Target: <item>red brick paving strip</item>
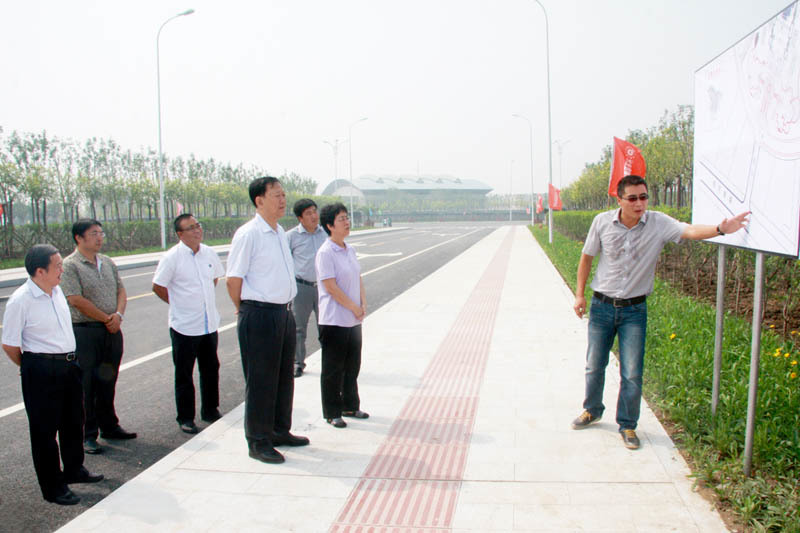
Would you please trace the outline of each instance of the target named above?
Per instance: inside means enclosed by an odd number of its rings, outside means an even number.
[[[467,457],[483,377],[500,299],[506,275],[514,232],[512,228],[461,310],[453,326],[439,347],[422,377],[419,387],[408,399],[329,531],[335,533],[441,533],[450,531]]]

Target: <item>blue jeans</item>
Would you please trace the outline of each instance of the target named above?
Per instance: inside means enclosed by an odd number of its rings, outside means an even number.
[[[615,335],[619,335],[620,369],[621,384],[617,404],[616,421],[621,429],[635,429],[640,415],[647,318],[647,302],[625,307],[616,307],[612,304],[593,299],[591,303],[588,337],[587,359],[585,376],[586,386],[586,394],[583,407],[594,416],[601,416],[605,408],[602,401],[606,367],[609,361],[609,353],[613,345]]]

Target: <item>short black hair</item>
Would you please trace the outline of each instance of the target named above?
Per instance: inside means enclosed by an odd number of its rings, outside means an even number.
[[[331,232],[327,225],[333,226],[336,218],[341,212],[348,213],[347,207],[341,202],[330,204],[328,204],[322,207],[320,211],[320,224],[327,234],[330,236]]]
[[[307,198],[303,198],[298,200],[293,207],[293,212],[296,217],[299,218],[303,215],[304,211],[310,207],[318,207],[316,203],[311,199]]]
[[[41,268],[48,271],[52,256],[59,253],[55,246],[48,244],[36,244],[29,249],[25,257],[25,266],[26,270],[31,277],[35,276],[37,269]]]
[[[174,230],[176,234],[182,230],[180,226],[181,222],[186,219],[193,217],[193,214],[189,213],[184,213],[179,215],[175,218],[173,222]]]
[[[622,198],[626,187],[630,186],[643,185],[647,188],[647,184],[645,180],[641,177],[637,175],[628,175],[623,177],[618,184],[617,191],[618,198]]]
[[[85,237],[84,236],[87,230],[94,226],[100,226],[102,229],[102,224],[98,220],[86,218],[84,219],[80,219],[73,224],[71,231],[73,240],[77,245],[77,236]]]
[[[270,176],[263,176],[252,181],[249,186],[249,196],[254,206],[256,206],[256,198],[264,195],[268,188],[276,183],[281,183],[277,178]]]

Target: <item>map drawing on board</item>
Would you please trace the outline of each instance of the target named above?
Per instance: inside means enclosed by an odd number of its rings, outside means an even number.
[[[800,253],[800,7],[795,2],[695,73],[695,124],[692,223],[714,224],[745,211],[752,211],[747,229],[711,241],[770,253],[797,257]]]

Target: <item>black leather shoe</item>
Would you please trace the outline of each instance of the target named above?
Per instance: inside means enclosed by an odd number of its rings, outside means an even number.
[[[198,433],[198,429],[194,421],[187,421],[179,423],[180,429],[185,433],[190,434],[194,434]]]
[[[88,439],[84,441],[84,449],[85,453],[93,455],[103,453],[103,448],[97,443],[96,439]]]
[[[81,467],[81,469],[77,475],[73,476],[65,477],[65,484],[86,483],[96,483],[102,481],[105,477],[101,474],[94,474],[88,471],[85,467]]]
[[[212,423],[220,419],[222,415],[219,410],[215,408],[214,410],[207,413],[201,415],[202,420],[207,422]]]
[[[301,377],[303,374],[303,368],[301,367],[295,367],[294,373],[294,377],[297,378]]]
[[[360,419],[365,419],[369,418],[369,414],[365,412],[360,410],[355,410],[357,411],[343,411],[342,414],[343,417],[350,417]]]
[[[326,422],[331,425],[337,428],[345,428],[347,425],[345,421],[340,417],[337,418],[327,419],[326,418]]]
[[[310,444],[310,440],[306,437],[302,436],[296,436],[289,433],[289,434],[278,436],[277,434],[273,439],[273,446],[288,446],[295,447],[304,446]]]
[[[53,497],[45,498],[46,501],[60,505],[75,505],[80,502],[80,498],[69,489],[67,487],[66,491],[59,495]]]
[[[124,440],[135,439],[138,435],[134,432],[129,432],[125,430],[120,426],[118,426],[108,431],[102,431],[100,436],[105,439],[114,440]]]
[[[272,447],[264,445],[249,445],[249,456],[264,463],[275,464],[285,463],[285,459],[283,455]]]

